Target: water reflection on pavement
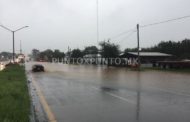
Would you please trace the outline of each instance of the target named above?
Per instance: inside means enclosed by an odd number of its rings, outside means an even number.
[[[57,64],[43,63],[47,72],[43,73],[34,73],[32,74],[43,92],[48,104],[55,115],[57,121],[62,122],[132,122],[190,122],[190,75],[188,74],[154,71],[144,71],[140,72],[136,71],[130,71],[125,68],[119,68],[98,66],[82,65],[69,65]],[[26,69],[30,70],[32,63],[26,64]]]

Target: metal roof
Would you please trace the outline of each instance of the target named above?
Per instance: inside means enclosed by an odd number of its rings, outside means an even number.
[[[163,53],[157,52],[140,52],[140,54],[138,55],[142,56],[173,56],[170,54]],[[139,52],[128,52],[128,54],[137,55],[139,54],[137,53]]]

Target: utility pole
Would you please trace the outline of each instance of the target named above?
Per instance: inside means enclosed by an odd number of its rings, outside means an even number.
[[[71,49],[68,45],[68,56],[70,60],[71,57]]]
[[[22,43],[20,39],[20,54],[22,54]]]
[[[68,58],[70,58],[69,45],[68,47]]]
[[[13,58],[12,56],[13,60],[13,64],[15,61],[15,37],[14,36],[15,32],[13,31],[12,30],[13,38]]]
[[[140,42],[139,31],[139,24],[137,24],[137,44],[138,58],[138,69],[140,72],[140,64],[141,66],[140,57],[140,48],[139,50],[140,45],[139,40]]]
[[[99,43],[99,1],[97,0],[97,43]]]

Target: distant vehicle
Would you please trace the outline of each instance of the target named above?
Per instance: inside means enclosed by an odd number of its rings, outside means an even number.
[[[43,65],[39,64],[36,64],[32,66],[32,71],[35,72],[44,72],[45,70]]]

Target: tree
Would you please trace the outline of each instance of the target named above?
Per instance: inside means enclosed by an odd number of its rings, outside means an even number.
[[[95,46],[87,46],[89,47],[85,47],[84,52],[83,50],[84,55],[89,54],[98,54],[98,48]]]
[[[39,59],[39,57],[40,51],[37,49],[33,49],[32,52],[32,57],[34,61],[35,59],[35,61]]]
[[[137,48],[126,48],[124,51],[124,53],[131,52],[136,52],[137,50]]]
[[[102,57],[107,58],[114,58],[118,57],[120,52],[119,49],[119,45],[115,45],[114,43],[110,43],[109,41],[107,42],[103,41],[105,42],[100,42],[101,49],[101,53]]]
[[[52,58],[58,58],[56,59],[60,60],[65,57],[65,53],[60,51],[57,49],[56,48],[53,52],[51,49],[47,49],[44,51],[40,52],[39,50],[35,49],[33,49],[32,52],[32,58],[33,56],[34,60],[38,61],[41,60],[51,62],[52,60]]]
[[[53,51],[50,49],[48,49],[42,52],[40,52],[40,56],[39,56],[41,60],[45,60],[46,61],[51,62],[53,57]]]
[[[53,53],[53,57],[59,59],[60,60],[65,57],[65,53],[63,52],[61,52],[57,49],[55,49]]]
[[[184,40],[176,42],[172,41],[162,41],[158,44],[152,47],[147,48],[143,48],[142,51],[145,52],[159,52],[171,54],[174,56],[175,56],[179,59],[190,59],[190,39],[184,39]],[[135,51],[137,50],[133,50],[136,48],[132,49],[126,49],[125,52],[128,52],[132,50]]]
[[[113,43],[108,42],[110,41],[106,42],[105,41],[100,43],[101,49],[101,54],[103,58],[107,58],[108,63],[107,61],[108,65],[107,63],[108,66],[113,65],[115,64],[111,64],[111,60],[113,60],[110,58],[115,58],[119,56],[120,51],[119,50],[119,45],[116,45]]]
[[[7,60],[12,58],[12,53],[8,52],[1,52],[0,55],[0,60]]]
[[[79,49],[74,49],[73,51],[72,49],[71,56],[73,58],[79,58],[83,57],[83,54],[81,50]]]

